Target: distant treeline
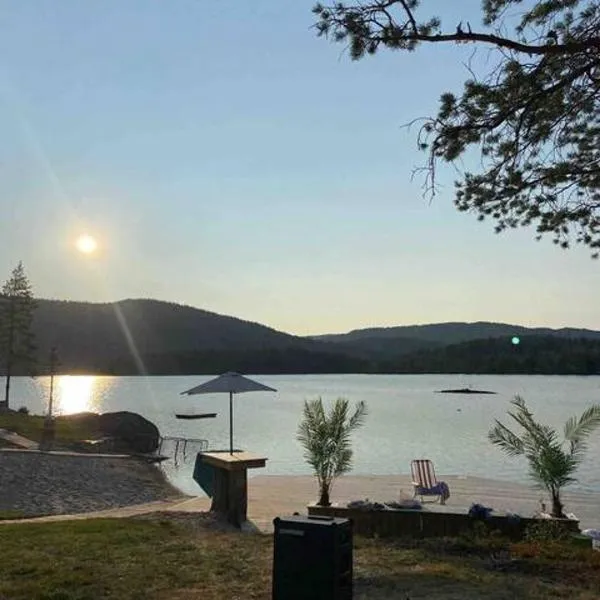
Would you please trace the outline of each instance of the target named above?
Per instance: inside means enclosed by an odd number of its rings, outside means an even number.
[[[349,333],[306,338],[287,334],[259,324],[186,306],[152,300],[126,300],[114,303],[98,304],[39,299],[34,315],[33,328],[37,350],[37,374],[48,374],[50,348],[57,348],[59,361],[58,372],[130,375],[149,373],[159,375],[212,374],[230,370],[259,374],[348,373],[437,373],[600,374],[600,332],[568,328],[557,330],[533,328],[497,323],[450,323],[357,330]],[[510,339],[519,336],[522,343],[513,346]]]
[[[437,349],[420,351],[403,356],[396,361],[380,364],[379,369],[384,372],[397,373],[459,373],[482,374],[544,374],[589,375],[600,374],[600,342],[595,340],[546,336],[522,336],[518,345],[511,344],[511,338],[499,338],[470,341]]]
[[[161,375],[209,374],[232,370],[248,373],[275,374],[344,373],[401,374],[437,373],[444,374],[539,374],[594,375],[600,374],[600,342],[591,340],[563,338],[548,336],[522,337],[519,345],[513,345],[510,339],[491,339],[470,341],[437,349],[417,351],[391,360],[369,360],[338,354],[293,348],[258,349],[238,351],[211,350],[178,353],[143,355],[136,358],[132,356],[114,358],[107,363],[83,366],[75,364],[62,366],[62,372],[91,372],[118,375],[146,374]]]
[[[368,368],[367,361],[339,354],[312,351],[299,348],[274,348],[234,351],[220,350],[194,351],[190,352],[141,356],[136,360],[132,357],[112,361],[106,370],[109,374],[124,375],[144,373],[158,375],[212,374],[233,370],[244,373],[265,374],[352,373],[365,372]]]

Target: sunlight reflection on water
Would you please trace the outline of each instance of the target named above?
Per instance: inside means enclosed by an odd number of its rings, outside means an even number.
[[[54,377],[54,389],[53,414],[60,415],[73,414],[83,412],[102,412],[105,392],[112,386],[111,377],[100,377],[92,375],[63,375]],[[50,391],[50,377],[45,377],[37,380],[43,400],[43,412],[47,413]]]

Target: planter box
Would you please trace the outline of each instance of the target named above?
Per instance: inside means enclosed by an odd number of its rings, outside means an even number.
[[[330,516],[350,519],[353,524],[354,532],[361,535],[384,537],[455,537],[471,530],[476,522],[484,523],[490,530],[497,530],[512,539],[521,539],[525,530],[529,525],[540,521],[539,519],[527,518],[516,519],[505,516],[492,516],[484,520],[471,517],[465,513],[436,512],[424,510],[403,509],[369,510],[335,506],[325,507],[310,504],[308,508],[308,515]],[[579,521],[568,519],[561,519],[567,528],[574,533],[579,533]]]

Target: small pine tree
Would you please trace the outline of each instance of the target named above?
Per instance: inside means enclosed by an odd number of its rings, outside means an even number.
[[[20,366],[33,375],[34,357],[34,336],[32,330],[33,313],[36,305],[34,300],[30,283],[25,273],[23,265],[20,261],[12,272],[11,276],[3,285],[0,296],[0,356],[2,360],[4,373],[6,379],[4,399],[0,404],[4,409],[9,409],[10,386],[11,380],[15,367]]]

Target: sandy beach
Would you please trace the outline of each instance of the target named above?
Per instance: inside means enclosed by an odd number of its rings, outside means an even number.
[[[479,503],[492,508],[499,512],[510,511],[525,517],[533,516],[540,508],[540,499],[546,497],[543,492],[526,485],[471,476],[441,475],[437,478],[447,481],[452,495],[446,505],[427,503],[427,509],[439,511],[466,512],[473,503]],[[263,531],[272,531],[272,521],[277,516],[288,515],[296,512],[305,513],[307,505],[317,499],[317,482],[312,476],[280,476],[258,475],[249,479],[248,515],[251,522]],[[381,502],[412,496],[411,476],[404,474],[394,476],[342,476],[334,483],[332,502],[342,504],[359,499],[368,499]],[[581,529],[600,527],[600,493],[568,492],[564,493],[565,510],[579,517]],[[189,499],[175,505],[169,510],[188,511],[209,510],[210,501],[207,497]]]

